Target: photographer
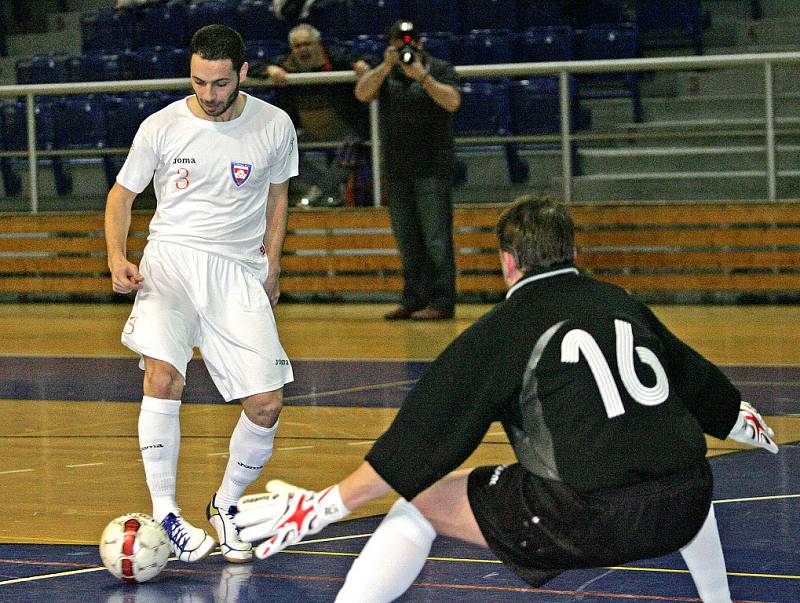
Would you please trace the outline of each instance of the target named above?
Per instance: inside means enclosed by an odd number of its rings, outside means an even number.
[[[387,181],[387,195],[392,226],[402,260],[404,283],[400,306],[386,315],[386,319],[436,320],[453,318],[455,302],[455,267],[452,237],[452,207],[451,194],[454,151],[452,116],[459,108],[461,100],[457,85],[458,78],[451,64],[433,57],[423,49],[419,33],[410,21],[397,21],[389,30],[389,43],[382,63],[362,76],[356,84],[355,96],[364,103],[379,97],[381,140],[384,153],[383,163]]]

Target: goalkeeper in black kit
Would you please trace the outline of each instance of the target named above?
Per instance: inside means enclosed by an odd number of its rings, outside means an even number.
[[[704,603],[731,603],[725,565],[711,500],[713,483],[704,434],[734,440],[778,452],[771,429],[716,366],[674,336],[646,306],[618,287],[581,275],[574,265],[573,223],[564,206],[541,197],[524,196],[504,211],[497,226],[502,272],[509,288],[506,299],[465,331],[440,355],[410,393],[392,423],[352,474],[320,493],[270,482],[267,493],[242,497],[236,521],[244,541],[259,542],[255,555],[263,559],[336,521],[363,504],[393,490],[401,495],[353,563],[336,602],[389,602],[404,593],[419,574],[437,534],[452,537],[490,549],[530,585],[539,586],[567,569],[610,566],[680,551]],[[515,451],[516,463],[453,473],[480,443],[493,421],[501,421]]]

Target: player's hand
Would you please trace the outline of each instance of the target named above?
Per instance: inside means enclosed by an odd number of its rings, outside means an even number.
[[[740,405],[740,410],[738,419],[728,437],[736,441],[750,446],[763,448],[772,453],[778,453],[778,447],[773,439],[774,435],[774,431],[768,426],[762,417],[754,407],[743,400]]]
[[[140,273],[136,265],[126,260],[115,263],[110,267],[111,273],[113,291],[119,293],[128,293],[140,289],[144,286],[141,284],[144,278]]]
[[[319,492],[305,490],[278,480],[271,480],[267,485],[267,492],[262,494],[248,495],[240,498],[237,504],[239,511],[233,520],[240,529],[239,537],[248,542],[264,541],[254,549],[258,559],[264,559],[301,540],[307,535],[315,534],[332,522],[344,518],[350,513],[341,500],[337,484]]]
[[[266,281],[263,283],[263,287],[268,297],[270,304],[273,308],[277,305],[280,295],[280,288],[279,273],[270,271]]]

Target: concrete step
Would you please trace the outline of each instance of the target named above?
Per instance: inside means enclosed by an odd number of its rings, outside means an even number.
[[[79,54],[81,50],[81,44],[80,29],[68,30],[44,33],[24,34],[11,35],[7,36],[8,56],[23,57],[31,56],[38,53],[61,51]]]
[[[601,202],[611,200],[650,201],[661,200],[718,200],[765,199],[769,196],[766,175],[758,171],[742,170],[729,172],[689,172],[669,174],[658,173],[652,174],[644,173],[632,175],[615,175],[611,177],[596,175],[574,177],[572,184],[572,200],[576,202]],[[778,175],[777,190],[778,198],[797,198],[800,194],[800,172],[786,172]],[[553,190],[561,190],[562,183],[561,178],[553,178]]]
[[[646,128],[649,123],[656,122],[707,120],[763,119],[765,113],[764,96],[760,93],[733,95],[699,96],[684,95],[674,98],[642,98],[644,121],[640,124],[634,124],[631,100],[626,98],[611,98],[583,100],[582,105],[592,111],[592,131],[603,131],[623,127]],[[775,117],[791,117],[800,114],[800,93],[789,92],[776,94],[774,100]]]
[[[679,147],[655,147],[620,149],[579,149],[580,166],[584,175],[601,174],[617,174],[691,172],[765,171],[767,162],[765,145],[745,146]],[[776,162],[779,170],[800,170],[800,148],[796,145],[781,145],[776,148]]]
[[[800,37],[800,21],[797,17],[798,12],[790,12],[778,17],[769,17],[756,20],[738,20],[735,25],[736,45],[771,44],[796,44]]]

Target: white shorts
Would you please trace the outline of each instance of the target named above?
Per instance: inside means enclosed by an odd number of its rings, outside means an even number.
[[[152,241],[147,244],[139,269],[144,278],[142,290],[138,290],[131,313],[122,333],[122,343],[138,354],[171,363],[185,378],[187,365],[192,356],[194,347],[198,347],[210,374],[221,395],[228,401],[278,389],[293,380],[292,367],[280,342],[273,313],[259,274],[242,264],[218,255],[171,243]],[[143,358],[139,366],[144,368]]]

